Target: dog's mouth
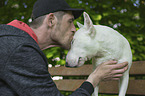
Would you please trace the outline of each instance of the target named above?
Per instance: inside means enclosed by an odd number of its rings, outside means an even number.
[[[83,63],[89,59],[87,57],[83,58],[84,57],[79,57],[78,62],[79,65],[85,64]]]

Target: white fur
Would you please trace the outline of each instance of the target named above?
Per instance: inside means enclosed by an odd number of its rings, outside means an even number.
[[[109,60],[117,60],[119,64],[120,63],[127,61],[128,61],[129,65],[129,68],[124,74],[120,81],[119,88],[119,96],[125,96],[128,85],[129,77],[129,70],[131,66],[132,62],[132,55],[130,46],[128,42],[125,37],[124,37],[119,33],[113,29],[109,27],[100,25],[93,25],[93,24],[88,14],[84,12],[84,25],[78,23],[78,25],[80,28],[75,34],[72,43],[71,48],[68,53],[66,59],[67,63],[68,61],[68,66],[73,67],[78,67],[83,65],[85,61],[92,58],[93,68],[94,69],[100,64]],[[98,96],[98,89],[99,87],[97,86],[93,95],[94,96]]]

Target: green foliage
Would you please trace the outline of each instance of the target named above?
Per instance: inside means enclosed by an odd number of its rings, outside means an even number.
[[[68,51],[69,50],[65,50],[61,48],[55,47],[54,48],[50,48],[46,50],[43,51],[48,59],[49,64],[54,65],[52,66],[59,65],[65,65],[65,58]]]

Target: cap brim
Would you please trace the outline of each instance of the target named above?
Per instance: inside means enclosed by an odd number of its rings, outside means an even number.
[[[79,9],[70,8],[66,9],[63,9],[67,11],[72,11],[73,16],[74,14],[74,19],[76,19],[81,16],[84,10],[85,9]]]

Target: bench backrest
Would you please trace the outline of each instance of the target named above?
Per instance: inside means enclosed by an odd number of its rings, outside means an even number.
[[[89,65],[83,65],[82,67],[76,68],[67,68],[63,66],[57,67],[55,67],[49,68],[49,71],[52,76],[61,76],[64,78],[61,80],[54,80],[57,86],[60,91],[74,91],[85,81],[88,76],[92,71],[92,66],[91,64]],[[130,70],[130,79],[128,88],[127,93],[127,94],[141,96],[145,96],[145,61],[134,61]],[[118,81],[107,81],[105,82],[101,82],[99,86],[99,93],[104,94],[118,94]],[[70,78],[71,77],[73,78]]]

